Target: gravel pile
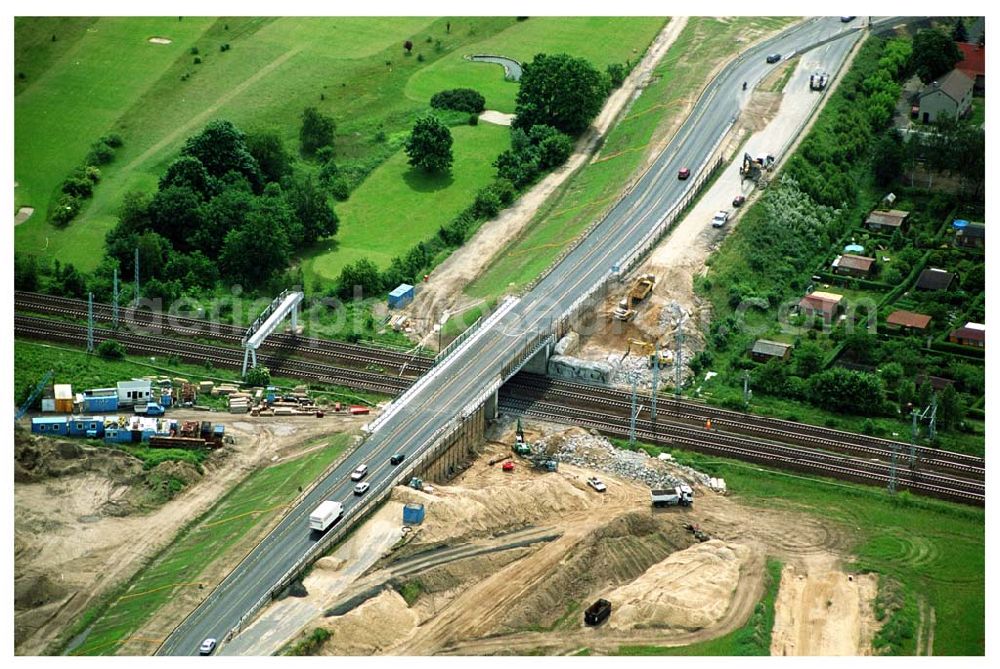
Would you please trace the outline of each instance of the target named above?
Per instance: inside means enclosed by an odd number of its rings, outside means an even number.
[[[692,469],[651,457],[644,452],[618,449],[605,438],[591,435],[553,435],[537,442],[534,447],[535,452],[550,452],[552,457],[558,461],[605,472],[609,474],[641,482],[654,489],[668,488],[694,480],[707,485],[708,477]],[[678,470],[686,474],[686,479],[676,475]]]

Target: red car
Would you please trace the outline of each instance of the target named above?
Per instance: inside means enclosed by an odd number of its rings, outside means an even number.
[[[505,461],[502,465],[502,470],[506,472],[509,472],[514,470],[514,464],[512,461],[508,460],[509,461]]]
[[[689,178],[690,172],[689,168],[684,167],[680,169],[678,173],[678,180],[685,180]]]
[[[746,197],[743,195],[738,195],[733,199],[732,203],[733,207],[739,207],[746,202]]]

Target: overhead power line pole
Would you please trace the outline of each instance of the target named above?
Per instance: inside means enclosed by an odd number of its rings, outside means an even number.
[[[139,267],[139,250],[137,246],[135,250],[134,266],[135,274],[134,278],[135,288],[135,294],[134,299],[135,303],[135,307],[138,307],[139,302],[140,290]]]
[[[94,330],[93,307],[93,294],[91,291],[88,295],[88,320],[87,343],[87,351],[89,355],[94,352]]]
[[[117,330],[119,321],[119,294],[118,277],[117,266],[113,271],[113,328]]]

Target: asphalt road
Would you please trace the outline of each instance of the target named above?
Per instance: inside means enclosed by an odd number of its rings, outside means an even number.
[[[826,49],[824,67],[832,73],[861,33],[847,31],[861,20],[845,25],[836,17],[809,20],[786,31],[776,39],[744,53],[740,59],[721,73],[701,98],[679,132],[639,183],[568,257],[472,346],[454,352],[446,374],[419,392],[297,505],[247,558],[214,590],[200,607],[172,633],[159,650],[159,655],[195,655],[202,640],[212,636],[222,641],[243,615],[319,538],[308,529],[308,514],[324,499],[340,500],[345,503],[345,523],[358,503],[349,474],[359,463],[367,462],[373,491],[400,470],[389,465],[389,457],[398,451],[408,454],[403,468],[430,444],[433,434],[461,411],[483,388],[498,377],[504,364],[516,356],[536,332],[548,332],[552,322],[563,314],[579,296],[607,276],[613,264],[634,247],[667,210],[681,198],[694,179],[679,182],[676,174],[681,166],[696,170],[711,152],[722,131],[737,114],[744,99],[742,81],[754,83],[784,62],[766,64],[765,55],[772,53],[790,54],[843,31],[847,35]]]

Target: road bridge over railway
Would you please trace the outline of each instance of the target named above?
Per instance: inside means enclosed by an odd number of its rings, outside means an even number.
[[[253,550],[159,648],[158,655],[194,655],[204,637],[219,637],[223,654],[226,640],[239,633],[256,612],[324,550],[345,535],[349,527],[370,512],[398,484],[480,430],[498,388],[534,356],[546,355],[553,342],[574,325],[574,317],[602,295],[609,281],[615,280],[612,267],[625,274],[659,239],[720,162],[719,144],[739,115],[742,81],[757,81],[776,65],[765,63],[765,54],[780,53],[786,57],[823,44],[823,67],[835,72],[862,33],[857,23],[845,25],[837,17],[806,20],[746,50],[711,81],[678,133],[631,190],[536,282],[519,297],[508,300],[429,371],[429,379],[398,399],[383,418],[369,426],[370,434],[359,449],[323,475],[315,487],[304,493],[274,530]],[[345,502],[345,518],[321,539],[308,532],[308,513],[326,498]],[[371,490],[365,498],[354,498],[348,474],[360,463],[369,463]],[[408,454],[403,465],[392,465],[388,458],[399,451]],[[692,178],[678,181],[678,169],[688,167]]]

